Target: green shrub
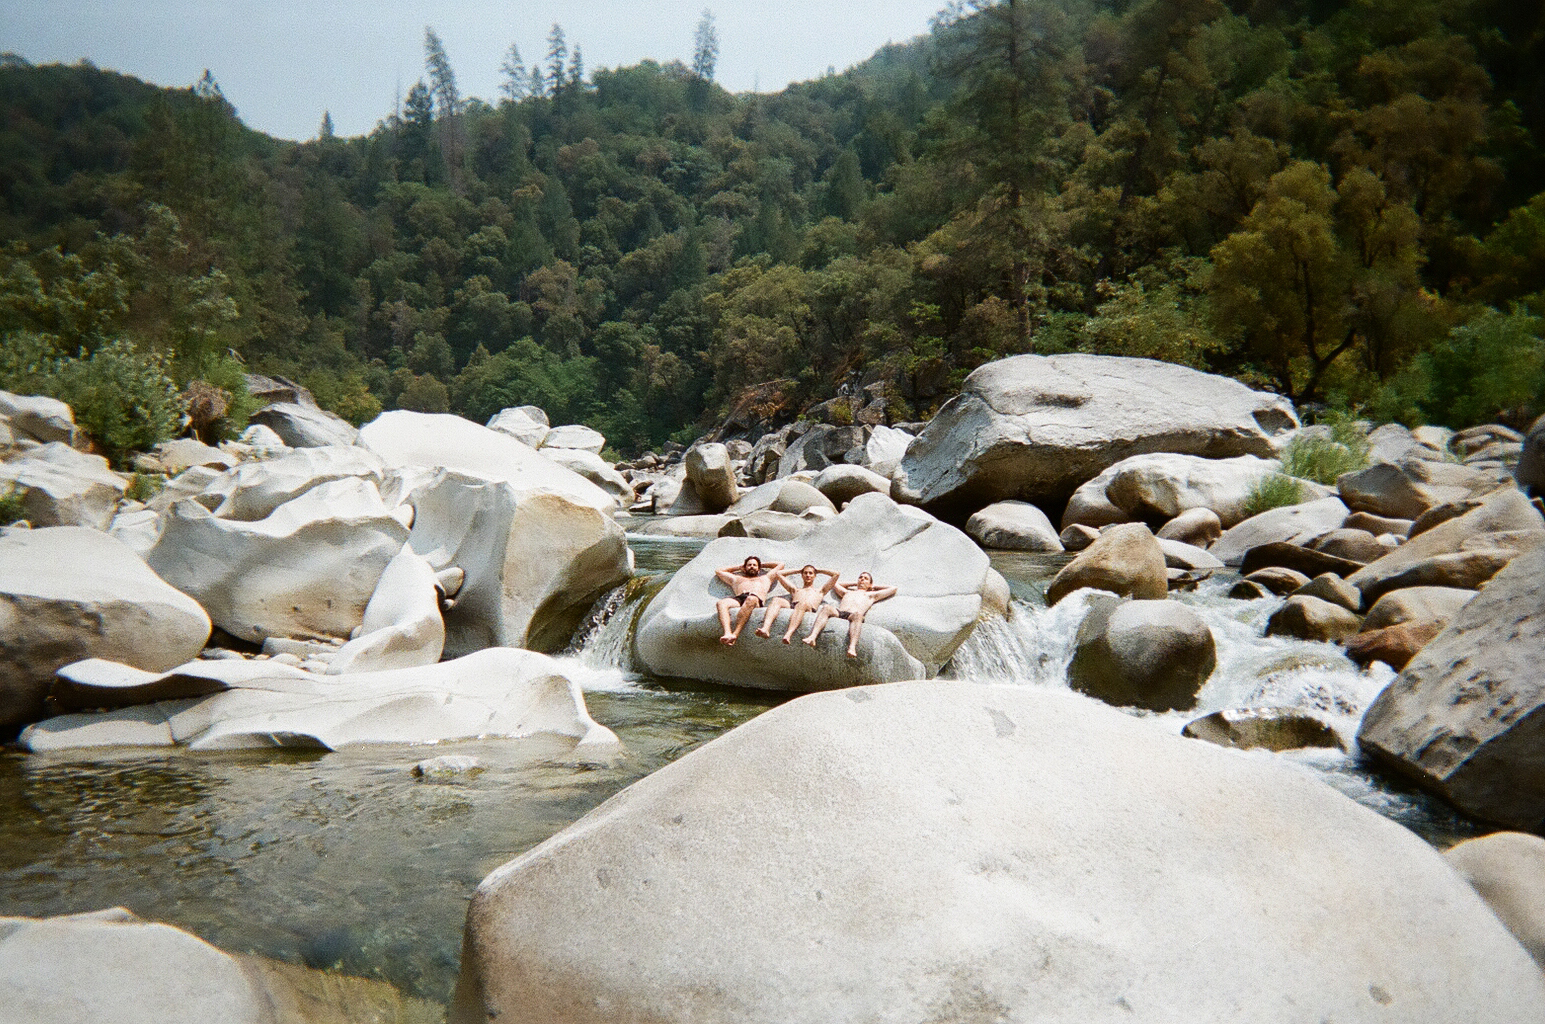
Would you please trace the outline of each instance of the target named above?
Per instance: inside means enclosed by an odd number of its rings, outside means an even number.
[[[13,487],[8,486],[0,493],[0,526],[8,526],[25,518],[23,495]]]
[[[166,483],[166,476],[158,474],[151,474],[136,472],[131,477],[126,487],[125,498],[143,503],[148,501],[163,489]]]
[[[120,338],[102,345],[87,358],[67,358],[54,361],[44,390],[70,405],[77,423],[95,440],[114,463],[122,466],[131,452],[144,451],[178,434],[183,410],[177,387],[168,375],[164,361],[156,352],[140,353],[129,340]]]
[[[1331,486],[1341,474],[1367,467],[1369,446],[1365,435],[1354,426],[1343,421],[1332,425],[1331,438],[1313,436],[1296,438],[1288,444],[1282,455],[1282,473],[1291,477],[1309,480]]]
[[[1302,483],[1299,479],[1278,473],[1260,477],[1251,489],[1245,503],[1244,511],[1247,518],[1275,508],[1298,504],[1304,500]]]
[[[1413,362],[1409,378],[1401,383],[1424,421],[1459,429],[1503,418],[1524,423],[1545,404],[1545,342],[1541,341],[1542,319],[1516,308],[1507,315],[1491,308],[1452,330]]]

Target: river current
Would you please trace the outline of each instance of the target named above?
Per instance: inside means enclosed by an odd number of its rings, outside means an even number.
[[[387,981],[408,994],[445,1004],[455,983],[466,900],[486,873],[574,821],[618,790],[787,698],[777,694],[656,679],[636,671],[628,655],[631,612],[702,544],[630,536],[641,575],[584,628],[564,660],[584,688],[590,715],[619,734],[626,752],[611,764],[580,763],[568,756],[568,740],[480,741],[425,747],[361,747],[336,752],[120,753],[84,757],[0,751],[0,915],[44,916],[124,906],[144,918],[180,926],[225,949]],[[1331,646],[1260,636],[1275,600],[1237,601],[1224,596],[1233,577],[1224,574],[1176,596],[1207,620],[1218,643],[1218,667],[1193,712],[1139,715],[1155,727],[1177,733],[1192,718],[1224,708],[1266,705],[1303,707],[1329,717],[1349,739],[1365,706],[1392,677],[1382,665],[1362,673]],[[1012,616],[1006,623],[980,626],[941,674],[955,679],[1066,687],[1066,668],[1085,603],[1076,597],[1046,609],[1044,587],[1066,557],[997,554],[992,562],[1012,584]],[[1475,833],[1475,827],[1440,804],[1371,776],[1352,755],[1330,750],[1242,754],[1287,760],[1442,847]],[[477,756],[485,771],[454,786],[418,782],[410,771],[420,760],[448,752]]]

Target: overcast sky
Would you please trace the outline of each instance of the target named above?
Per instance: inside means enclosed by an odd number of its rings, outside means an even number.
[[[547,34],[554,21],[562,25],[570,47],[581,46],[587,71],[631,64],[645,58],[690,62],[694,32],[705,5],[714,12],[721,50],[716,78],[729,91],[773,90],[860,62],[889,41],[902,42],[923,33],[943,0],[782,0],[770,3],[715,3],[702,0],[466,0],[453,4],[389,0],[288,0],[284,2],[233,2],[229,0],[0,0],[0,47],[36,63],[88,61],[165,86],[191,86],[207,67],[247,125],[281,138],[314,138],[325,109],[339,134],[364,134],[392,111],[395,98],[423,75],[423,28],[431,25],[444,43],[463,94],[497,102],[500,62],[513,41],[528,65],[545,55]]]

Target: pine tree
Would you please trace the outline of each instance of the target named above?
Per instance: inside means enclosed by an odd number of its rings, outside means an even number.
[[[715,26],[714,17],[710,9],[705,8],[696,29],[692,65],[693,72],[703,79],[709,81],[713,80],[719,53],[719,42]]]
[[[324,109],[324,115],[318,133],[318,139],[324,141],[335,138],[334,125],[330,115],[330,111]]]
[[[576,93],[582,90],[584,74],[583,61],[581,47],[576,44],[569,63],[567,85],[569,90]]]
[[[547,81],[549,94],[556,97],[562,93],[565,85],[565,70],[568,53],[564,33],[560,25],[556,22],[552,25],[548,38],[547,64],[548,68]]]
[[[499,91],[511,102],[518,102],[527,95],[529,87],[529,76],[516,44],[512,42],[499,69],[504,78]]]
[[[425,65],[429,78],[430,91],[434,98],[438,118],[444,120],[455,116],[461,109],[461,101],[454,74],[442,43],[431,27],[425,26]]]

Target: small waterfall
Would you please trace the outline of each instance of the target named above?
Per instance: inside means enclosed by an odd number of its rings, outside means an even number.
[[[632,657],[632,636],[639,612],[667,581],[669,575],[638,575],[599,598],[582,621],[568,647],[560,656],[570,663],[578,681],[585,690],[616,690],[632,688],[638,676]]]

